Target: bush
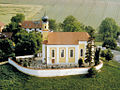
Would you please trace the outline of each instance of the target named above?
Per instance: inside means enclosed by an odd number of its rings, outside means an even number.
[[[79,67],[81,67],[83,63],[83,60],[80,58],[78,61]]]
[[[96,77],[96,76],[98,73],[98,71],[93,67],[89,69],[88,72],[87,77]]]
[[[101,53],[101,57],[105,57],[107,53],[107,50],[102,50]]]
[[[23,66],[26,67],[28,66],[28,63],[26,62],[24,62]]]
[[[120,47],[116,47],[115,50],[120,51]]]
[[[111,38],[106,38],[108,39],[104,39],[106,40],[104,41],[102,46],[108,48],[115,49],[117,47],[117,43],[115,39]]]
[[[109,48],[105,58],[108,62],[109,61],[113,59],[113,55],[111,51],[110,50]]]
[[[113,59],[113,55],[110,49],[106,49],[108,50],[103,50],[101,53],[101,57],[103,57],[108,61],[109,61]]]

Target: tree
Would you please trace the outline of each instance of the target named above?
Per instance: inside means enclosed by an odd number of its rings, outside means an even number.
[[[15,35],[15,44],[16,42],[15,52],[17,56],[22,55],[28,55],[35,54],[40,51],[41,51],[41,40],[42,42],[41,34],[39,33],[32,32],[28,33],[24,31],[22,33],[22,31],[18,33]]]
[[[6,24],[6,29],[5,27],[4,31],[9,32],[13,32],[13,34],[15,34],[21,30],[22,29],[20,25],[21,22],[24,21],[25,17],[23,14],[16,14],[16,16],[14,16],[11,18],[11,22],[7,25]]]
[[[0,61],[8,60],[8,57],[14,57],[15,56],[14,52],[13,43],[11,40],[5,39],[0,39]]]
[[[57,30],[57,25],[56,20],[52,19],[49,19],[49,27],[51,31],[52,29],[55,33]]]
[[[101,53],[101,57],[103,57],[108,61],[112,60],[113,59],[113,55],[110,49],[105,49],[107,50],[103,50]]]
[[[18,14],[20,13],[16,14],[16,16],[14,16],[11,18],[11,22],[21,23],[21,22],[25,20],[25,18],[24,14]]]
[[[18,30],[19,26],[19,24],[15,22],[11,22],[8,26],[7,24],[6,27],[7,32],[16,32],[14,31]]]
[[[95,38],[95,29],[94,28],[90,26],[86,26],[85,28],[86,32],[88,32],[91,37],[91,38]]]
[[[100,48],[96,48],[95,55],[95,65],[99,64],[99,58],[101,48],[100,50]]]
[[[102,22],[99,28],[99,33],[102,34],[103,38],[103,40],[104,40],[109,37],[112,38],[113,38],[117,39],[118,35],[117,37],[118,34],[117,34],[119,30],[119,28],[117,24],[113,18],[105,18]]]
[[[89,67],[90,66],[94,63],[94,39],[90,37],[88,41],[87,47],[86,50],[86,60],[85,61],[89,63]]]
[[[111,38],[106,38],[108,39],[105,39],[102,45],[104,47],[114,49],[117,47],[117,43],[115,39]]]
[[[63,22],[62,27],[64,32],[77,32],[84,31],[84,25],[79,22],[78,22],[76,18],[72,16],[67,16]]]

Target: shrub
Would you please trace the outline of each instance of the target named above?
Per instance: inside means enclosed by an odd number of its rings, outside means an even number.
[[[27,67],[28,63],[27,65],[27,62],[24,62],[23,66],[26,67]]]
[[[115,49],[115,50],[120,51],[120,47],[117,46]]]
[[[106,38],[108,39],[104,39],[106,40],[104,41],[102,46],[108,48],[115,49],[117,46],[116,40],[112,38]]]
[[[113,55],[111,51],[110,50],[109,48],[105,58],[108,62],[109,61],[113,59]]]
[[[96,76],[98,72],[94,67],[93,67],[89,69],[88,72],[87,77],[96,77]]]
[[[108,61],[109,61],[113,59],[113,55],[110,49],[106,49],[108,50],[103,50],[101,53],[101,57],[103,57]]]
[[[81,67],[83,63],[83,60],[80,58],[78,61],[79,67]]]
[[[107,50],[102,50],[101,53],[101,57],[105,57],[107,52]]]

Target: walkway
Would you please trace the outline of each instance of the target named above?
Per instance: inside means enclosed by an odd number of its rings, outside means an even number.
[[[114,55],[114,58],[113,59],[120,63],[120,51],[112,50],[111,50]]]

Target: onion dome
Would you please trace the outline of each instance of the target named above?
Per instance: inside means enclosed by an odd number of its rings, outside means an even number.
[[[46,12],[42,18],[42,21],[45,22],[49,21],[48,20],[48,16],[46,16]]]

